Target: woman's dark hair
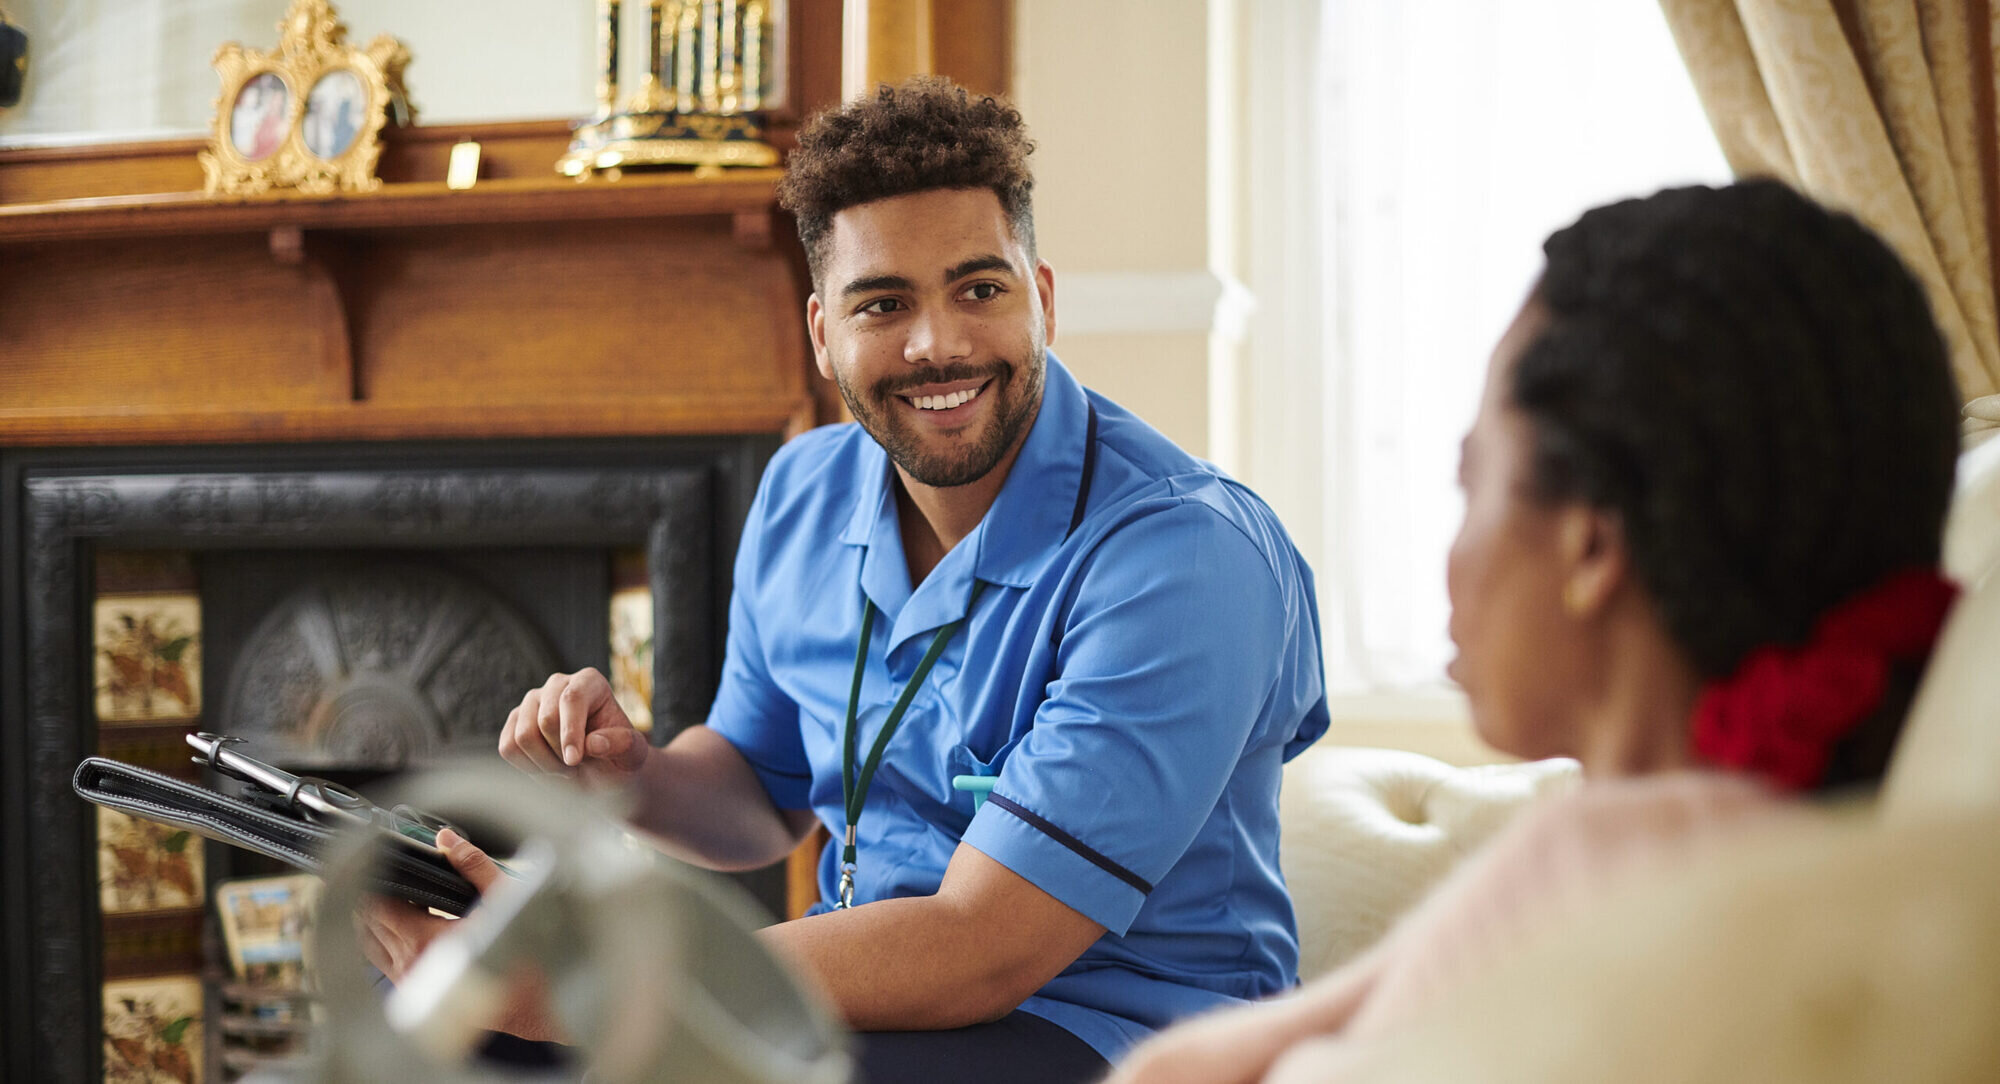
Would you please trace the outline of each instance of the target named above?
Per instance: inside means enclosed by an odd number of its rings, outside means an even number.
[[[1754,647],[1803,642],[1822,613],[1902,568],[1936,565],[1957,454],[1958,398],[1944,347],[1921,287],[1883,242],[1851,217],[1829,211],[1773,180],[1718,188],[1680,188],[1591,210],[1545,242],[1547,265],[1534,297],[1546,314],[1545,327],[1514,367],[1511,393],[1534,431],[1532,478],[1540,499],[1584,501],[1621,517],[1636,574],[1657,605],[1666,629],[1705,680],[1728,677]],[[1898,675],[1879,710],[1836,747],[1823,787],[1880,779],[1915,685],[1915,671]]]
[[[873,99],[860,99],[814,116],[801,131],[779,190],[780,204],[795,215],[816,289],[822,276],[826,240],[834,215],[850,206],[937,189],[988,189],[996,193],[1016,238],[1032,260],[1035,250],[1031,195],[1033,182],[1026,160],[1032,149],[1020,112],[990,97],[976,97],[941,77],[918,76],[896,87],[882,85]]]

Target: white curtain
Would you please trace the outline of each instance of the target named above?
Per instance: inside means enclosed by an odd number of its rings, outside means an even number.
[[[1730,176],[1657,5],[1650,0],[1539,0],[1531,4],[1497,4],[1486,0],[1324,0],[1319,8],[1313,129],[1319,179],[1298,219],[1316,223],[1319,263],[1315,296],[1287,296],[1284,283],[1253,283],[1273,319],[1316,321],[1317,355],[1301,361],[1252,354],[1253,364],[1318,366],[1320,449],[1305,469],[1318,477],[1317,521],[1300,530],[1318,574],[1330,680],[1337,691],[1355,693],[1438,688],[1449,652],[1443,563],[1462,508],[1454,483],[1458,443],[1474,412],[1488,352],[1538,274],[1543,238],[1591,205],[1684,182],[1725,183]],[[1259,427],[1254,417],[1248,431],[1286,440],[1285,426]],[[1280,450],[1251,458],[1251,463],[1281,462]]]

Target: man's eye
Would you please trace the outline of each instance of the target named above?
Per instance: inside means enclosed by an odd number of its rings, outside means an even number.
[[[871,314],[885,314],[898,311],[903,307],[900,301],[895,298],[881,298],[862,305],[858,311]]]
[[[991,282],[981,282],[968,286],[964,294],[973,300],[980,301],[989,300],[998,295],[1002,290],[999,284]]]

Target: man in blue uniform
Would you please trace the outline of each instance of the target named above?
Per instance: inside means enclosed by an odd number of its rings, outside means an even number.
[[[802,132],[781,193],[807,247],[815,291],[806,309],[819,370],[838,385],[856,421],[798,437],[773,457],[750,511],[737,560],[724,674],[708,721],[655,750],[631,729],[600,674],[556,675],[511,714],[499,748],[517,766],[636,790],[634,824],[715,869],[757,868],[783,857],[819,822],[830,830],[815,913],[766,931],[777,952],[814,976],[861,1038],[867,1080],[1087,1080],[1149,1032],[1187,1013],[1278,992],[1295,982],[1296,934],[1277,859],[1280,766],[1327,727],[1311,574],[1269,509],[1252,494],[1077,381],[1046,348],[1056,332],[1055,274],[1035,253],[1025,132],[1015,110],[924,79],[818,118]]]

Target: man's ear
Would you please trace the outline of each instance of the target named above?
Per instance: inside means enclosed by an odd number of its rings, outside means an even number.
[[[1056,339],[1055,281],[1052,267],[1044,260],[1038,260],[1034,273],[1035,285],[1042,306],[1044,323],[1044,346],[1053,345]]]
[[[810,339],[815,358],[816,367],[824,378],[832,381],[833,375],[830,360],[826,347],[825,328],[825,311],[816,292],[808,297],[806,309],[806,317]]]
[[[1577,502],[1566,505],[1559,513],[1557,544],[1563,565],[1563,603],[1572,618],[1586,618],[1601,613],[1630,575],[1630,552],[1621,517],[1609,510]]]

